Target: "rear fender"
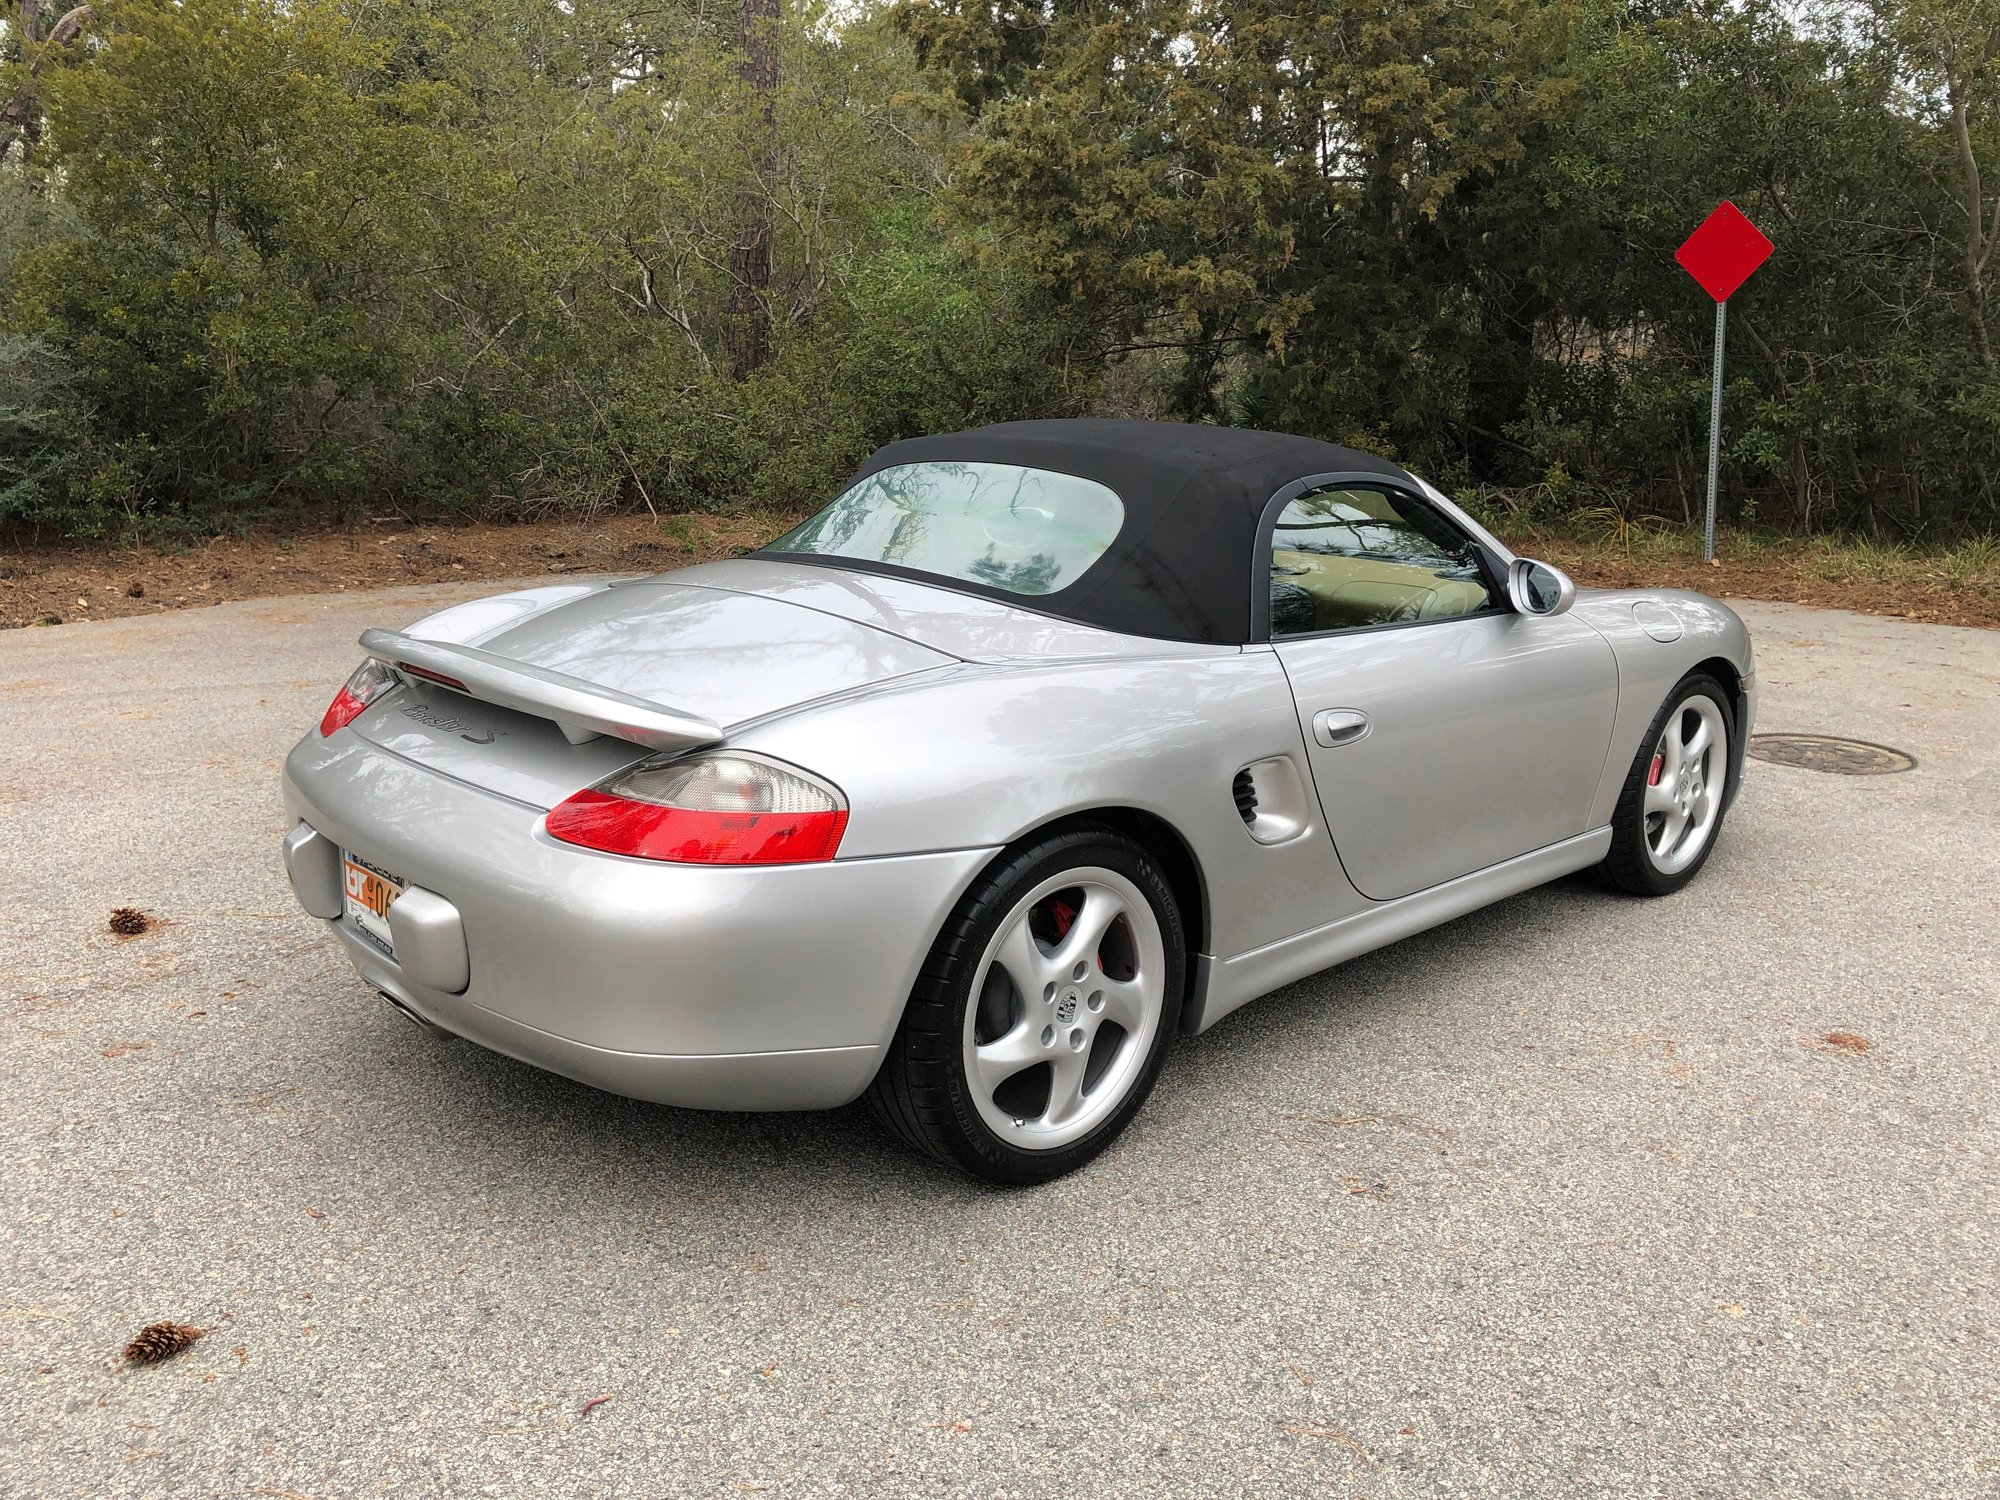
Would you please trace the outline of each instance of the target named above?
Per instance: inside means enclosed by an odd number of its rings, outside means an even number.
[[[1289,757],[1305,783],[1305,751],[1288,683],[1273,653],[1256,649],[1188,659],[1058,662],[1032,667],[966,666],[764,723],[731,741],[799,765],[838,784],[851,806],[839,858],[879,857],[943,849],[1004,846],[1056,820],[1102,808],[1129,808],[1169,825],[1190,850],[1210,895],[1210,948],[1226,954],[1274,940],[1365,905],[1343,876],[1315,806],[1297,836],[1272,845],[1253,840],[1231,793],[1236,773],[1261,759]]]

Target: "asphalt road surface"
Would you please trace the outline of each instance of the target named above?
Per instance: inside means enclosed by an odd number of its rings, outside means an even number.
[[[1042,1190],[990,1192],[906,1156],[859,1109],[814,1116],[710,1116],[626,1102],[417,1030],[368,993],[283,880],[278,763],[357,659],[356,634],[483,588],[235,603],[197,612],[0,633],[0,1492],[9,1495],[945,1495],[1984,1496],[2000,1493],[2000,1018],[2000,634],[1752,604],[1767,730],[1834,732],[1906,748],[1921,764],[1909,774],[1852,778],[1755,763],[1711,864],[1686,893],[1645,903],[1562,882],[1295,986],[1180,1047],[1137,1126],[1097,1165]],[[125,1338],[161,1317],[212,1327],[189,1352],[153,1369],[119,1367]],[[164,925],[121,942],[106,914],[130,904]]]

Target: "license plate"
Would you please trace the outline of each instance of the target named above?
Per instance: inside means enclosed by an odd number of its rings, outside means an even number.
[[[405,888],[403,882],[352,854],[343,851],[344,905],[347,919],[393,956],[393,943],[387,918],[390,907]]]

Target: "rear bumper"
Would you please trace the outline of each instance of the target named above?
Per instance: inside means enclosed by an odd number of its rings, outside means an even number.
[[[993,851],[973,850],[806,865],[730,869],[667,864],[592,853],[548,838],[538,810],[436,774],[342,730],[326,740],[310,735],[287,758],[284,787],[288,809],[324,841],[324,853],[344,847],[439,899],[457,919],[465,956],[460,993],[419,981],[445,971],[413,957],[407,970],[341,916],[328,921],[364,979],[418,1019],[501,1053],[611,1092],[688,1107],[739,1110],[809,1109],[836,1106],[861,1094],[875,1072],[943,917]],[[307,909],[325,912],[325,885],[315,879],[295,828],[288,863]]]
[[[331,923],[363,979],[416,1020],[499,1053],[614,1094],[690,1108],[754,1111],[832,1108],[854,1099],[867,1087],[879,1065],[882,1048],[865,1045],[741,1053],[685,1054],[623,1051],[587,1045],[511,1019],[457,995],[443,995],[407,983],[395,962],[343,920]]]

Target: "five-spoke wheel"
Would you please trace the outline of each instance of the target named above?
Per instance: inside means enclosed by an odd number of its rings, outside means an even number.
[[[1109,1144],[1148,1094],[1177,1024],[1185,962],[1181,921],[1171,887],[1150,854],[1110,829],[1087,826],[1047,835],[1009,853],[962,898],[934,947],[870,1096],[879,1114],[912,1144],[990,1181],[1045,1181],[1079,1165]]]
[[[1733,723],[1728,694],[1711,676],[1695,672],[1677,684],[1650,730],[1631,769],[1613,817],[1613,844],[1599,871],[1612,886],[1635,894],[1662,895],[1678,889],[1690,880],[1708,856],[1725,812],[1731,762]]]
[[[1653,749],[1644,799],[1647,845],[1656,868],[1667,874],[1677,873],[1700,855],[1713,833],[1720,816],[1727,775],[1728,731],[1722,707],[1711,698],[1695,695],[1687,698],[1662,729]]]
[[[981,958],[978,1004],[967,1007],[963,1028],[964,1057],[975,1104],[986,1124],[1002,1137],[1028,1149],[1048,1149],[1084,1137],[1121,1102],[1150,1052],[1165,1009],[1165,957],[1159,921],[1144,895],[1124,875],[1102,867],[1081,867],[1046,878],[1020,898]]]

